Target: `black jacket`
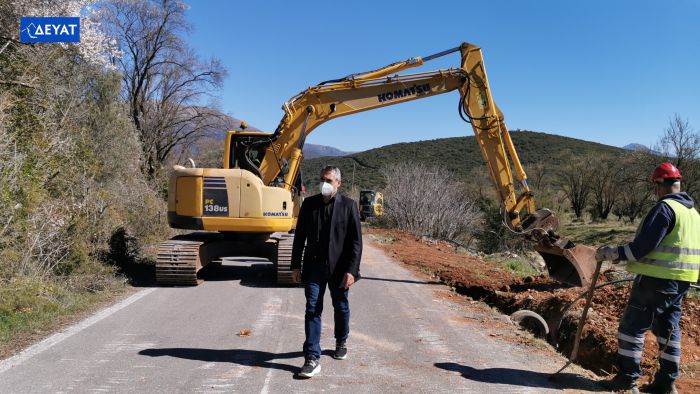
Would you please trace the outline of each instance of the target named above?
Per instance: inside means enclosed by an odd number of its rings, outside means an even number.
[[[360,279],[360,265],[362,250],[362,241],[360,219],[357,203],[353,200],[338,193],[335,197],[331,222],[328,250],[328,260],[332,281],[341,281],[345,273],[351,273],[356,279]],[[291,269],[301,269],[302,251],[303,257],[302,281],[306,282],[312,272],[319,273],[325,272],[326,268],[323,261],[318,261],[317,254],[319,239],[318,229],[319,212],[324,206],[322,195],[318,194],[305,199],[301,206],[297,222],[292,252]]]

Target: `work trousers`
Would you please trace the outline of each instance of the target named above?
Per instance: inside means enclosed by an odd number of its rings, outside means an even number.
[[[681,348],[681,337],[679,324],[682,312],[681,308],[683,299],[689,288],[689,282],[655,278],[642,275],[637,275],[634,281],[629,300],[620,322],[618,333],[618,350],[617,361],[620,372],[631,380],[636,381],[642,374],[640,363],[644,346],[645,334],[650,328],[655,335],[659,344],[660,360],[660,367],[654,379],[661,384],[669,384],[677,379],[679,375]]]
[[[345,341],[349,334],[349,327],[350,313],[348,295],[350,294],[348,289],[340,288],[340,284],[329,280],[326,275],[319,273],[312,273],[305,285],[306,306],[305,317],[305,341],[303,347],[303,351],[306,358],[312,357],[316,358],[320,358],[321,353],[320,342],[322,327],[322,321],[323,303],[326,286],[329,289],[334,310],[334,332],[336,341]]]

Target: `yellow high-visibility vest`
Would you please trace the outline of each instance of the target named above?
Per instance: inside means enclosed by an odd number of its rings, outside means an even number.
[[[675,215],[675,222],[673,230],[667,235],[655,249],[635,262],[629,262],[626,269],[630,272],[657,278],[687,281],[693,283],[697,282],[700,268],[700,214],[693,208],[688,208],[681,203],[672,199],[665,199],[660,202],[667,204],[673,211]]]

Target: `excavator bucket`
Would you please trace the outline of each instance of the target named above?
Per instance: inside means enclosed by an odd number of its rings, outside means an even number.
[[[574,286],[584,287],[589,285],[593,278],[596,265],[595,255],[596,249],[585,245],[575,245],[570,241],[563,239],[559,239],[565,241],[563,246],[557,242],[553,244],[539,243],[534,247],[544,259],[550,277],[557,281]]]
[[[556,232],[559,222],[551,211],[544,209],[537,211],[523,221],[523,227],[525,231],[535,243],[535,249],[543,258],[550,277],[554,280],[574,286],[584,287],[589,285],[593,278],[596,266],[595,253],[597,249],[584,245],[576,245],[571,241],[561,237]]]

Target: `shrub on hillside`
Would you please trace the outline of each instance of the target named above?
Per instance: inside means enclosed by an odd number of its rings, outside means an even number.
[[[20,276],[66,278],[76,272],[83,276],[93,273],[97,281],[106,273],[94,263],[109,249],[109,239],[117,229],[125,228],[134,236],[146,239],[163,236],[167,229],[164,221],[157,220],[160,212],[165,212],[164,203],[148,183],[141,171],[142,148],[126,106],[120,99],[121,80],[119,75],[88,64],[74,61],[76,53],[70,48],[56,50],[52,67],[32,67],[38,82],[31,88],[17,86],[0,89],[0,202],[4,208],[0,214],[0,275],[5,278]],[[34,64],[43,48],[18,47],[6,50],[0,57],[0,72],[7,70],[7,59]]]
[[[397,228],[418,235],[439,239],[469,241],[481,226],[482,214],[474,202],[468,198],[461,183],[456,181],[448,171],[442,168],[404,162],[384,167],[382,171],[386,184],[384,195],[386,221]]]
[[[490,199],[482,198],[477,201],[479,207],[484,214],[484,223],[481,231],[476,234],[476,239],[478,242],[479,250],[487,254],[509,251],[521,251],[527,248],[529,244],[524,237],[511,231],[504,223],[504,219],[499,204]]]

